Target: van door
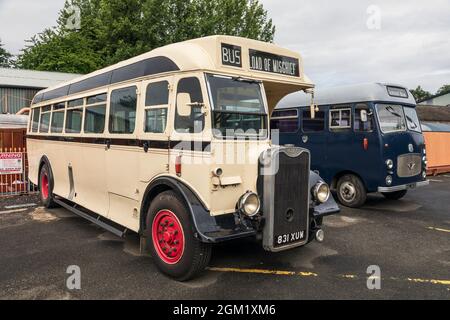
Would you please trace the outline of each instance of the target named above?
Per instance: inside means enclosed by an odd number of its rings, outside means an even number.
[[[311,118],[311,114],[309,108],[301,108],[301,129],[299,132],[298,141],[297,145],[309,150],[311,154],[311,170],[317,170],[323,179],[327,180],[326,170],[327,168],[327,138],[325,128],[326,130],[326,107],[320,107],[320,111],[316,112],[314,119]]]
[[[169,138],[173,127],[169,119],[173,114],[174,105],[173,96],[173,77],[159,78],[156,80],[145,81],[142,86],[143,94],[143,107],[141,111],[143,118],[143,125],[139,136],[141,152],[139,154],[139,179],[140,183],[148,184],[157,176],[168,172],[170,143]]]
[[[353,126],[354,136],[351,155],[353,166],[353,170],[359,173],[369,191],[376,191],[376,188],[380,179],[384,180],[384,177],[380,177],[380,165],[383,162],[380,156],[380,143],[378,137],[377,129],[375,125],[373,110],[366,103],[359,103],[354,106]]]

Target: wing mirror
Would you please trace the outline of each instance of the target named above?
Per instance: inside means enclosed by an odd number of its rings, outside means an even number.
[[[191,101],[191,97],[189,93],[178,93],[177,96],[177,103],[176,101],[177,106],[177,110],[179,115],[184,117],[189,116],[191,115],[191,111],[192,107],[201,107],[202,109],[202,113],[204,113],[204,108],[205,104],[201,102],[193,102]]]
[[[368,120],[368,114],[367,110],[362,109],[361,111],[360,109],[360,118],[362,122],[367,122]]]

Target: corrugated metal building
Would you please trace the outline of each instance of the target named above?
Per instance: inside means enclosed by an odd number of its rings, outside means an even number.
[[[0,68],[0,113],[5,114],[14,114],[24,107],[29,107],[31,101],[36,93],[41,90],[65,81],[70,80],[80,75],[55,72],[49,72],[25,70],[18,69]]]

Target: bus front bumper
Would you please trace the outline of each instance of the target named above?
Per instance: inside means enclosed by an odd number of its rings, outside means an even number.
[[[418,187],[421,187],[429,185],[429,180],[425,180],[427,181],[423,181],[409,184],[395,186],[389,187],[378,187],[378,192],[382,193],[386,193],[399,191],[404,190],[414,189]]]

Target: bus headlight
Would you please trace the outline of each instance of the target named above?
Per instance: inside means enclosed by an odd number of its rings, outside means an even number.
[[[312,192],[314,199],[315,200],[321,203],[325,203],[328,199],[330,195],[330,189],[328,185],[324,182],[320,181],[313,187]]]
[[[389,159],[387,160],[386,161],[386,165],[389,170],[393,169],[394,165],[393,160]]]
[[[241,212],[247,216],[251,217],[255,215],[259,212],[260,208],[260,201],[259,197],[256,193],[252,192],[249,191],[242,196],[239,201],[239,208]]]
[[[385,180],[387,186],[393,185],[392,184],[393,181],[392,176],[388,175]]]

